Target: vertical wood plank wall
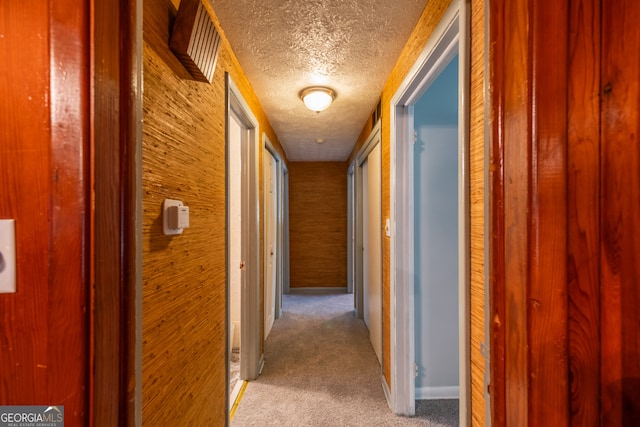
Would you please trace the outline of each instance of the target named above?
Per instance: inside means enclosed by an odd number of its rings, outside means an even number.
[[[601,52],[600,29],[600,0],[571,1],[570,15],[570,35],[569,42],[572,52],[569,63],[568,110],[568,185],[571,190],[568,195],[568,253],[569,333],[570,337],[569,354],[569,371],[572,378],[570,408],[572,416],[571,426],[598,425],[600,399],[600,302],[597,296],[600,292],[599,262],[600,256],[600,226],[599,222],[600,200],[599,166],[600,148],[600,64]]]
[[[264,131],[286,162],[286,157],[215,16],[214,21],[222,36],[222,44],[212,85],[194,81],[169,49],[170,30],[180,1],[144,0],[144,39],[143,208],[143,424],[162,425],[173,419],[187,425],[224,425],[226,416],[225,395],[226,328],[225,273],[225,87],[224,72],[228,71],[259,122],[261,136]],[[190,207],[190,227],[181,235],[171,237],[162,235],[161,205],[165,198],[179,199]]]
[[[290,272],[290,288],[319,287],[346,287],[347,275],[347,162],[290,162],[289,168]]]
[[[0,405],[64,405],[66,426],[80,426],[88,424],[90,376],[89,324],[87,308],[89,301],[89,147],[89,2],[0,2],[0,35],[0,55],[3,59],[3,77],[0,82],[0,219],[16,219],[16,247],[17,293],[0,295]]]
[[[471,334],[471,407],[473,425],[482,426],[486,423],[485,380],[485,358],[481,351],[481,346],[485,341],[485,271],[484,267],[485,235],[485,46],[485,0],[472,0],[471,5],[471,74],[470,107],[470,186],[471,278],[470,300]],[[432,0],[428,4],[407,43],[391,75],[385,85],[382,95],[383,198],[383,217],[389,217],[389,144],[390,139],[389,120],[389,102],[421,52],[445,11],[450,6],[450,1],[438,1]],[[390,357],[389,280],[390,274],[389,241],[386,237],[383,242],[383,292],[384,298],[383,329],[384,375],[390,385]],[[353,161],[360,147],[365,143],[372,127],[369,120],[364,126],[350,157],[349,164]]]
[[[602,1],[601,54],[601,111],[600,186],[601,196],[600,227],[601,366],[601,425],[628,426],[637,424],[640,419],[640,198],[640,25],[640,3],[634,0]]]
[[[635,425],[640,417],[640,355],[638,311],[640,307],[637,230],[640,226],[640,150],[638,141],[640,97],[638,52],[640,48],[640,4],[630,0],[611,2],[596,0],[561,1],[542,5],[532,0],[514,1],[491,1],[492,75],[492,207],[492,352],[500,356],[492,358],[493,425],[616,426]]]
[[[94,3],[93,46],[93,125],[94,229],[93,318],[94,379],[91,418],[94,427],[117,425],[133,425],[139,416],[140,394],[136,339],[142,313],[136,312],[139,299],[138,279],[139,219],[138,175],[139,157],[138,127],[140,118],[137,114],[140,107],[142,88],[137,83],[140,70],[139,43],[137,36],[139,12],[135,1],[123,0],[108,0]]]

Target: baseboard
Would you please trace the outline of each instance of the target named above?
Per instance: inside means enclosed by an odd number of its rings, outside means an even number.
[[[424,400],[447,399],[458,399],[460,393],[459,386],[447,386],[443,387],[416,387],[415,392],[415,400]]]
[[[381,378],[382,387],[389,407],[392,412],[394,411],[391,393],[385,377],[386,376],[382,375]]]
[[[305,287],[303,288],[290,288],[289,294],[300,294],[313,295],[338,294],[342,294],[347,293],[347,287]]]
[[[258,375],[261,375],[264,367],[265,362],[264,353],[263,353],[260,358],[259,362],[259,366]]]

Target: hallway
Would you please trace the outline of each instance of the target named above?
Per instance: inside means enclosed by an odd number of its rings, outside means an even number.
[[[233,419],[232,426],[268,425],[323,426],[402,426],[408,425],[447,426],[458,425],[458,400],[416,402],[416,418],[397,417],[389,409],[380,382],[380,368],[369,340],[369,334],[364,322],[353,317],[353,294],[335,293],[320,295],[291,294],[283,296],[283,316],[275,322],[271,333],[265,344],[265,365],[262,375],[255,381],[249,383]]]

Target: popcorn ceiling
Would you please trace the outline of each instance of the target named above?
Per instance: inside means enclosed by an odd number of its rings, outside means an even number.
[[[383,86],[426,4],[425,0],[212,0],[212,6],[230,43],[254,89],[271,124],[291,161],[343,161],[347,159],[360,132],[380,96]],[[329,109],[317,114],[306,109],[299,97],[299,92],[307,86],[325,85],[336,91],[337,97]],[[314,143],[319,138],[325,140],[323,144]]]

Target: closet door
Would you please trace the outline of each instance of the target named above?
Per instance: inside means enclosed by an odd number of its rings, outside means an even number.
[[[379,362],[382,363],[382,314],[381,245],[382,234],[381,207],[381,162],[380,143],[371,152],[362,166],[363,188],[363,274],[364,320],[370,332],[370,339]]]

